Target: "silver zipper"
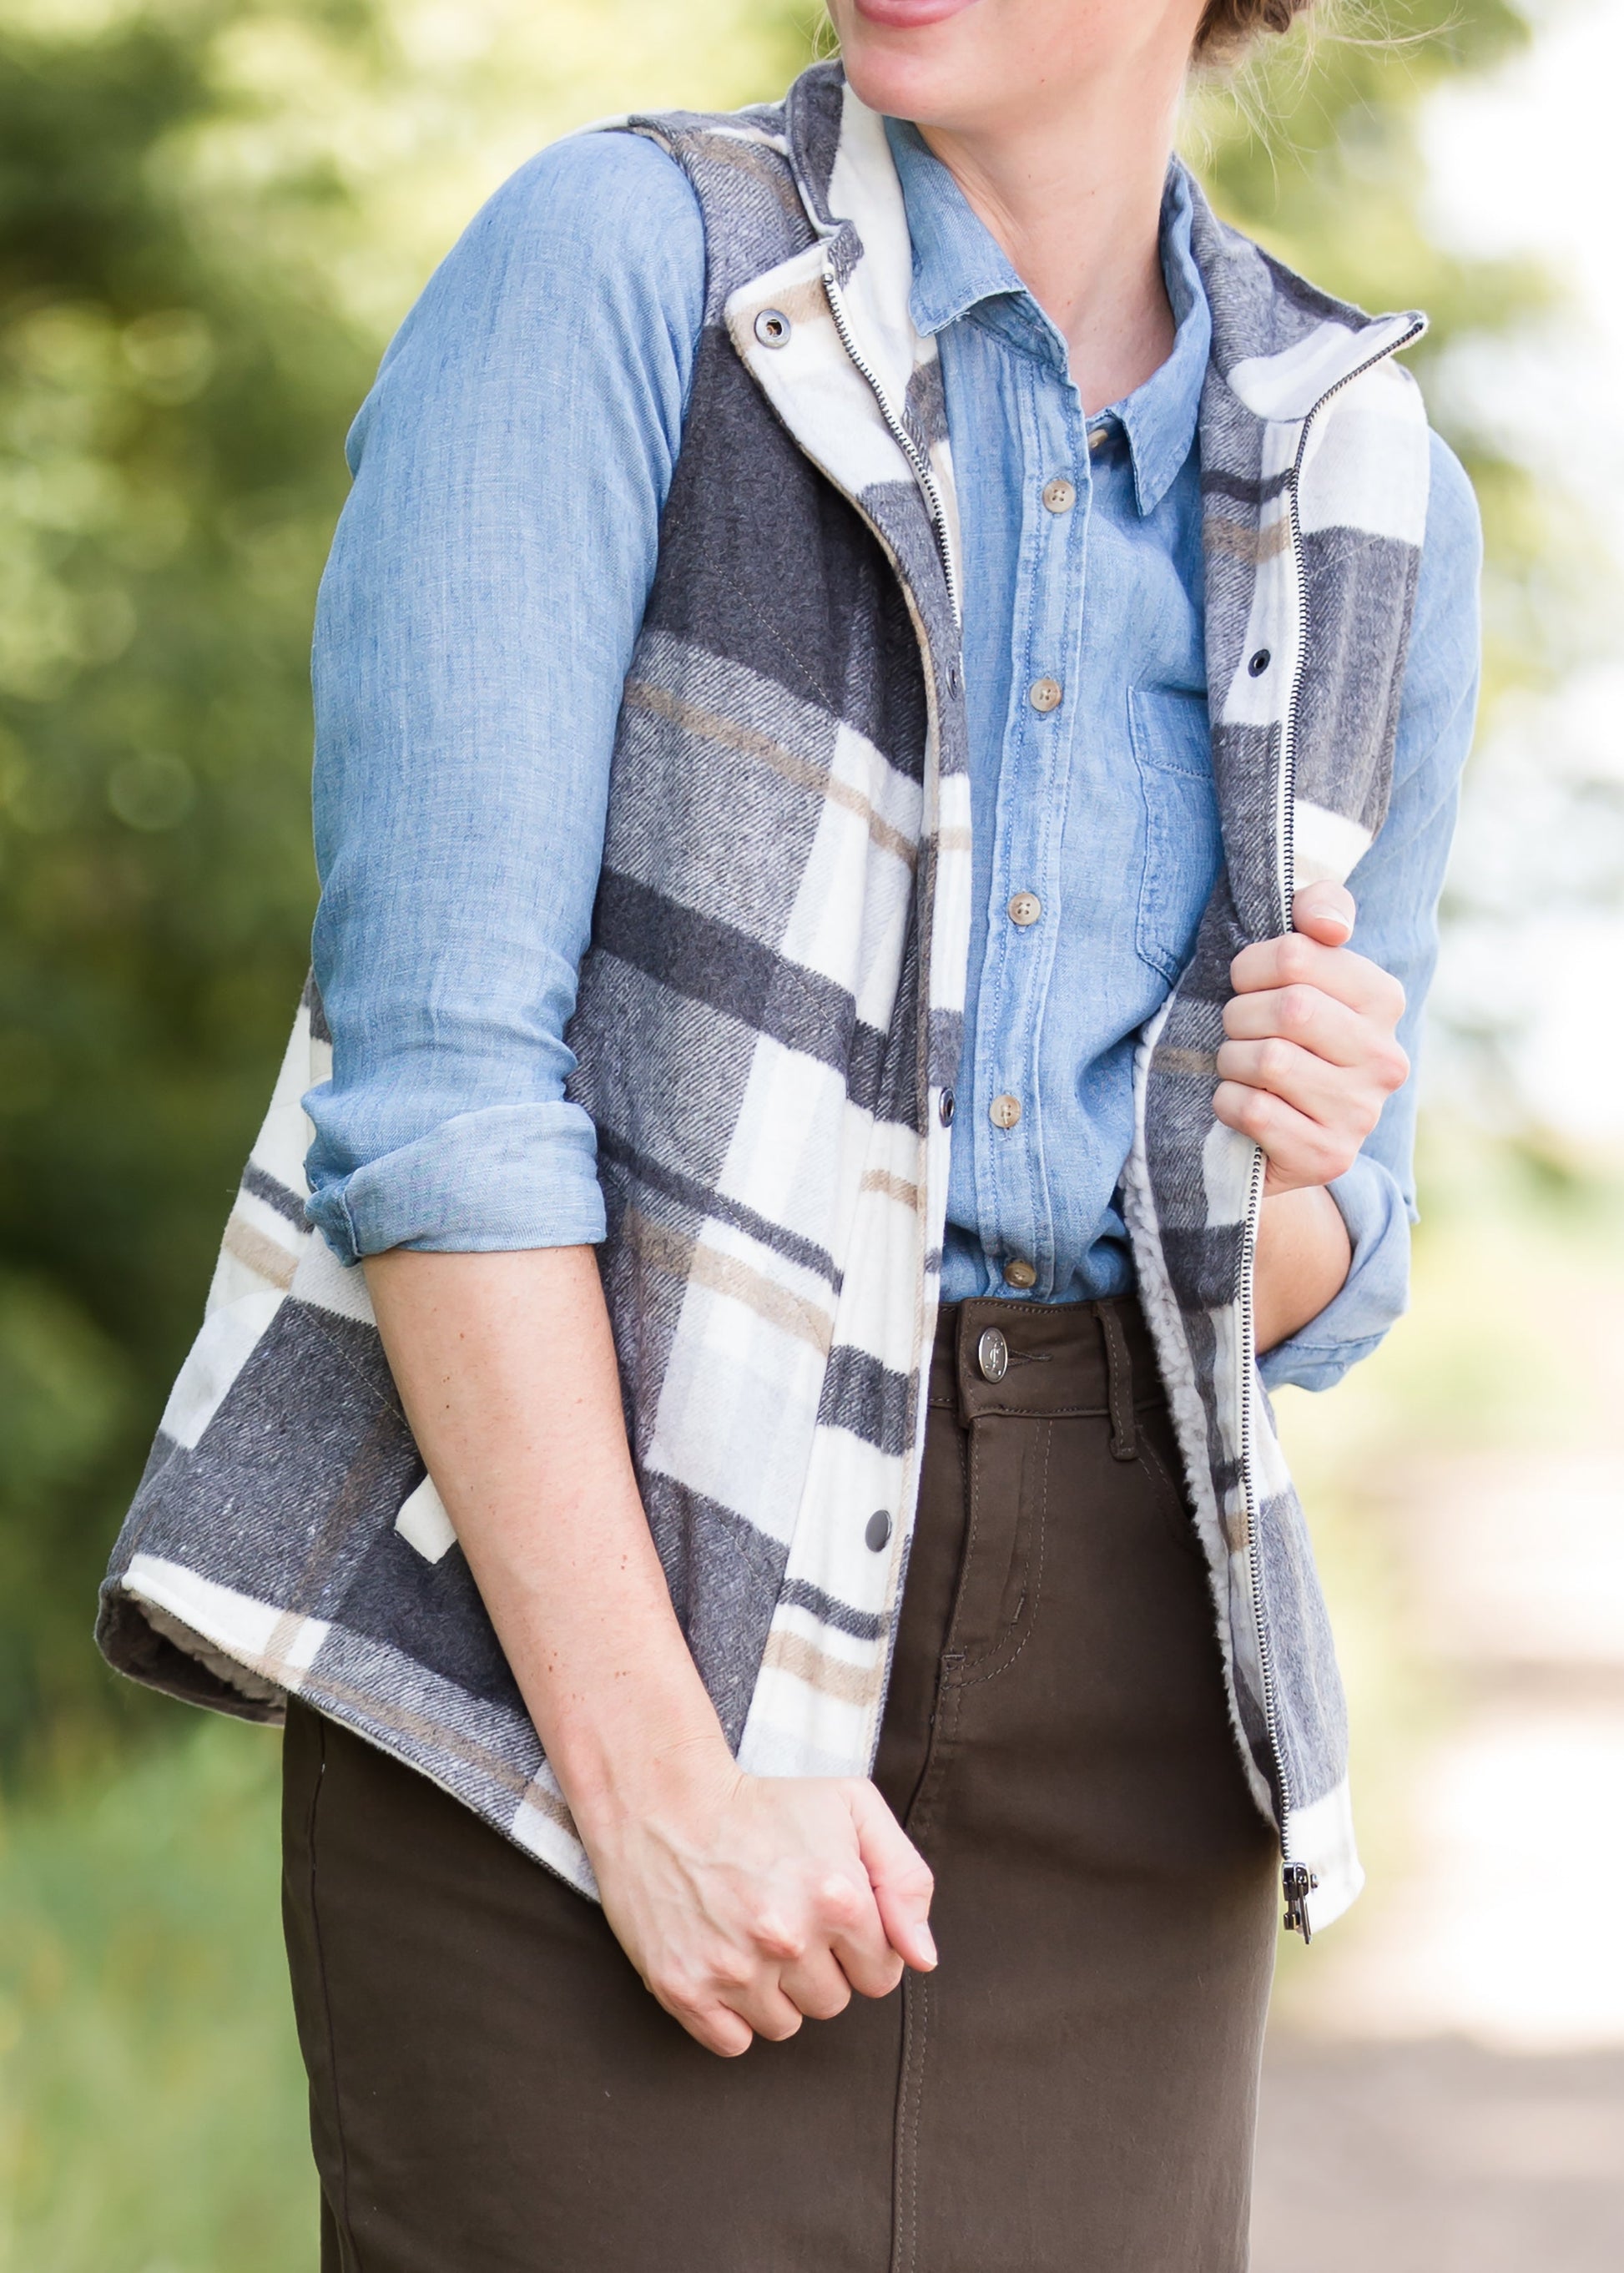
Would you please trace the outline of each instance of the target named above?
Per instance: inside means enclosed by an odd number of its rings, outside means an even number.
[[[1319,1883],[1312,1872],[1290,1858],[1290,1822],[1294,1802],[1280,1735],[1273,1655],[1261,1587],[1259,1498],[1253,1467],[1253,1403],[1257,1369],[1254,1309],[1256,1249],[1267,1165],[1261,1147],[1254,1148],[1244,1233],[1240,1300],[1244,1375],[1241,1419],[1240,1467],[1246,1515],[1248,1572],[1266,1729],[1272,1752],[1279,1800],[1285,1929],[1300,1932],[1305,1944],[1312,1939],[1306,1899]],[[1419,319],[1404,334],[1350,371],[1317,400],[1304,417],[1287,485],[1287,508],[1291,560],[1296,582],[1299,634],[1281,744],[1277,876],[1279,935],[1288,935],[1293,927],[1295,765],[1307,645],[1307,593],[1298,494],[1300,476],[1313,423],[1326,405],[1356,379],[1413,342],[1426,327]]]
[[[877,374],[859,349],[850,326],[834,268],[825,265],[821,276],[838,337],[851,362],[871,388],[884,423],[910,464],[927,502],[955,622],[959,615],[959,582],[942,491],[926,454],[921,451],[888,398]]]

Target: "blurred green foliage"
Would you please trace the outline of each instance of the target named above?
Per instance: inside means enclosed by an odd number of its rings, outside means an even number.
[[[193,1721],[181,1744],[152,1748],[117,1780],[36,1793],[0,1836],[0,2273],[283,2273],[314,2265],[317,2193],[305,2137],[305,2097],[277,1932],[276,1741],[237,1724]]]
[[[117,17],[97,34],[0,21],[0,1736],[12,1739],[43,1714],[71,1717],[98,1680],[85,1645],[88,1589],[206,1280],[216,1227],[297,977],[312,889],[304,806],[306,619],[321,549],[342,491],[342,431],[367,376],[374,342],[242,215],[201,206],[178,154],[221,105],[207,66],[210,33],[242,10],[216,4]],[[342,193],[316,169],[273,192],[320,207]]]

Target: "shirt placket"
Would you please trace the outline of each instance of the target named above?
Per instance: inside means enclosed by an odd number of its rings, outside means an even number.
[[[1055,1230],[1043,1149],[1043,1101],[1039,1069],[1042,1020],[1061,917],[1060,858],[1080,706],[1077,699],[1091,488],[1086,431],[1079,401],[1070,381],[1049,365],[1007,349],[1019,420],[1023,467],[1020,556],[1011,627],[1011,694],[1000,760],[985,954],[977,1018],[978,1203],[981,1223],[997,1227],[999,1252],[988,1257],[992,1288],[1045,1300],[1055,1294]]]

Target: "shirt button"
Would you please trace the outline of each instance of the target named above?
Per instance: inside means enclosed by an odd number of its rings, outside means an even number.
[[[1008,914],[1014,924],[1022,928],[1028,927],[1038,920],[1042,911],[1041,900],[1033,892],[1022,890],[1015,894],[1008,904]]]
[[[1087,436],[1088,446],[1091,453],[1096,454],[1103,448],[1110,438],[1110,427],[1102,422],[1090,429]]]
[[[1059,682],[1051,677],[1044,676],[1034,681],[1028,690],[1028,701],[1034,709],[1042,714],[1050,713],[1057,708],[1063,700],[1063,689]]]
[[[989,1116],[995,1126],[1004,1129],[1012,1129],[1020,1120],[1022,1109],[1020,1102],[1015,1096],[1005,1093],[994,1098],[989,1107]]]
[[[1041,491],[1042,503],[1050,514],[1059,515],[1068,513],[1074,507],[1077,493],[1074,484],[1068,478],[1058,476],[1049,480]]]
[[[1030,1262],[1019,1258],[1012,1258],[1004,1264],[1003,1274],[1005,1283],[1012,1288],[1024,1291],[1031,1289],[1036,1284],[1037,1273],[1035,1268]]]
[[[891,1535],[892,1523],[890,1512],[883,1508],[874,1512],[868,1519],[865,1529],[865,1542],[870,1550],[878,1553],[885,1548]]]

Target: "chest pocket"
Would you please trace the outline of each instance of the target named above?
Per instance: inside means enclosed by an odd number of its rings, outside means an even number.
[[[1131,726],[1144,814],[1144,851],[1135,942],[1140,957],[1172,982],[1189,961],[1200,917],[1217,878],[1222,858],[1222,843],[1212,765],[1207,703],[1204,694],[1177,689],[1135,687],[1129,694]]]

